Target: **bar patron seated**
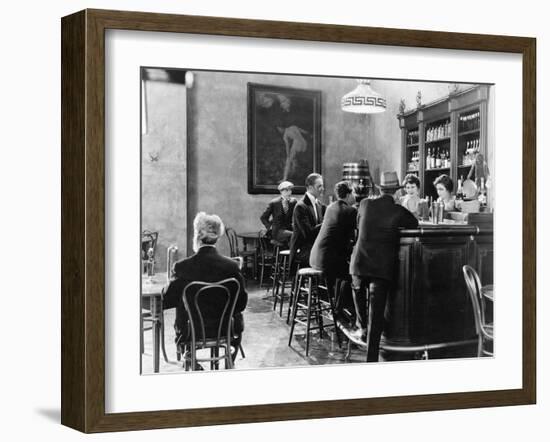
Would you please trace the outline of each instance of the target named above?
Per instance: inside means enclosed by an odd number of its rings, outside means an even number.
[[[141,193],[142,197],[142,291],[141,354],[142,373],[199,370],[267,368],[290,366],[492,356],[494,178],[494,85],[401,80],[354,80],[349,78],[245,72],[224,72],[151,67],[142,69]],[[220,336],[206,336],[199,319],[193,323],[193,296],[202,297],[205,312],[214,311],[214,297],[220,293],[229,314],[218,325],[213,318],[203,318]]]

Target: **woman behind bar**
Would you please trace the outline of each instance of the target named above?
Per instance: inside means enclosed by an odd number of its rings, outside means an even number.
[[[419,217],[421,207],[420,202],[422,201],[419,195],[420,185],[420,181],[416,175],[412,174],[408,174],[403,181],[403,185],[406,191],[406,195],[401,197],[400,200],[401,205],[407,209],[416,216]]]
[[[456,205],[456,201],[455,197],[452,193],[454,186],[452,179],[448,175],[443,174],[438,177],[433,183],[439,196],[437,202],[444,202],[444,209],[446,212],[455,210]]]

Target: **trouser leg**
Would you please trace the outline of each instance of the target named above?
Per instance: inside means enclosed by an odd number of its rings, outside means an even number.
[[[366,329],[368,325],[367,311],[366,292],[365,280],[358,276],[352,275],[352,291],[353,301],[356,313],[356,326],[359,328]]]
[[[370,301],[367,342],[368,346],[367,355],[367,362],[378,362],[379,350],[381,335],[383,331],[385,322],[384,315],[388,292],[389,285],[387,281],[378,279],[371,280],[369,288],[370,296]]]

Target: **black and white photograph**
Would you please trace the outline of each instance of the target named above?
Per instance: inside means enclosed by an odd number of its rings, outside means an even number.
[[[142,66],[139,93],[141,110],[141,265],[140,342],[142,374],[316,366],[332,364],[409,363],[422,364],[437,359],[494,357],[493,220],[495,216],[495,85],[361,77],[360,78],[205,70],[182,67]]]

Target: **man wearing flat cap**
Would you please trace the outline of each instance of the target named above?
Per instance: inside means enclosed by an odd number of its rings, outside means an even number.
[[[267,207],[260,217],[261,221],[268,231],[272,229],[272,239],[287,244],[292,234],[292,219],[297,200],[291,196],[294,185],[289,181],[284,181],[279,184],[278,189],[281,195],[270,201]]]
[[[392,284],[397,280],[397,257],[399,246],[399,229],[403,228],[412,229],[418,227],[418,221],[414,215],[395,201],[394,195],[397,190],[401,188],[396,172],[382,172],[379,189],[382,196],[375,199],[363,199],[360,204],[357,217],[358,237],[350,261],[350,273],[352,277],[353,298],[357,315],[356,320],[356,329],[353,333],[354,337],[363,340],[366,336],[367,348],[367,362],[378,362],[380,338],[384,328],[385,320],[384,316],[387,297]],[[366,291],[369,286],[368,318]]]

